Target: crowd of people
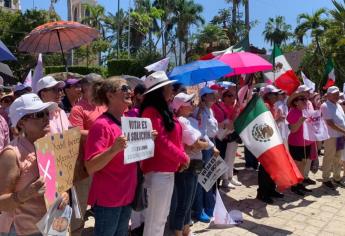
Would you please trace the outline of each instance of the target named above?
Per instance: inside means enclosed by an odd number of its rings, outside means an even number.
[[[95,221],[94,235],[98,236],[125,235],[163,236],[167,226],[177,236],[193,236],[190,226],[194,220],[208,223],[213,218],[217,186],[227,190],[240,187],[242,184],[235,174],[240,170],[234,168],[235,157],[241,155],[238,149],[241,139],[234,129],[234,122],[243,108],[238,98],[238,86],[231,82],[225,81],[216,83],[211,86],[205,85],[196,93],[190,93],[184,86],[169,79],[164,70],[152,73],[134,88],[130,87],[125,79],[119,76],[105,79],[96,74],[90,74],[81,79],[70,77],[63,81],[57,81],[54,77],[47,75],[38,81],[34,91],[26,85],[18,84],[8,93],[1,88],[0,105],[0,215],[0,236],[25,235],[41,235],[36,224],[47,211],[44,199],[45,186],[43,178],[39,174],[34,145],[35,141],[49,134],[61,133],[73,127],[79,127],[81,134],[82,155],[85,167],[90,176],[73,187],[76,191],[83,216],[90,205]],[[337,186],[345,187],[341,174],[345,161],[344,143],[345,127],[345,98],[336,86],[330,87],[324,95],[314,92],[303,84],[290,96],[273,85],[267,85],[253,92],[261,96],[276,122],[283,140],[304,179],[301,183],[291,187],[291,191],[299,196],[303,196],[312,191],[306,187],[317,183],[309,177],[309,172],[318,170],[318,158],[323,147],[324,153],[322,169],[322,177],[325,187],[335,190]],[[121,116],[150,118],[152,125],[152,137],[155,143],[154,156],[138,163],[124,164],[124,150],[127,146],[127,140],[121,129]],[[249,150],[245,149],[245,167],[258,171],[257,199],[269,204],[273,203],[273,198],[283,198],[284,194],[277,191],[275,183]],[[307,119],[305,115],[307,111],[321,110],[322,116],[327,125],[329,138],[323,142],[311,141],[304,138],[304,123]],[[228,167],[227,171],[210,190],[206,191],[198,182],[198,175],[206,164],[212,157],[223,158]],[[136,193],[138,167],[144,175],[144,184],[147,195],[147,208],[140,212],[132,210],[132,203]],[[71,192],[63,192],[61,197],[60,209],[71,203]],[[83,227],[83,221],[73,218],[70,231]]]

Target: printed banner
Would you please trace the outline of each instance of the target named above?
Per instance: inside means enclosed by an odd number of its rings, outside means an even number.
[[[154,156],[154,142],[152,138],[152,124],[150,119],[145,118],[121,117],[121,125],[123,133],[127,138],[127,142],[128,146],[124,151],[124,163],[127,164],[143,160],[150,158]]]
[[[74,128],[62,133],[44,137],[36,141],[35,144],[37,158],[40,175],[44,177],[46,187],[45,198],[48,206],[52,204],[60,193],[64,192],[71,188],[77,177],[82,170],[80,169],[82,165],[76,163],[83,160],[78,159],[79,155],[80,141],[81,136],[79,128]]]
[[[204,168],[198,176],[198,181],[203,188],[208,192],[216,182],[218,178],[222,176],[228,169],[227,165],[221,157],[212,157],[208,163],[207,162]]]
[[[328,130],[327,126],[321,115],[321,111],[319,110],[312,111],[310,110],[303,110],[303,116],[307,118],[304,123],[303,126],[303,135],[305,140],[314,141],[322,141],[328,139],[329,139]]]
[[[61,198],[57,198],[56,200],[41,220],[36,224],[41,233],[45,236],[66,236],[68,232],[68,227],[70,223],[72,215],[72,209],[68,204],[63,210],[59,210],[58,207],[62,199]]]

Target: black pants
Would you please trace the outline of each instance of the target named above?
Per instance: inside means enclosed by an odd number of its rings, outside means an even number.
[[[255,169],[257,169],[258,165],[258,162],[256,157],[245,147],[244,149],[245,161],[245,167],[251,167]]]
[[[265,170],[262,165],[260,165],[258,173],[258,194],[263,197],[270,197],[275,190],[276,188],[276,186],[274,182],[269,175]]]
[[[224,140],[222,141],[217,138],[215,140],[215,145],[216,147],[219,151],[220,152],[220,156],[224,159],[225,157],[226,147],[227,149],[227,142],[228,144],[227,140]]]

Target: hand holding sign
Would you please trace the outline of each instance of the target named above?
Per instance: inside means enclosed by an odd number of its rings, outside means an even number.
[[[122,135],[117,138],[116,139],[114,143],[111,148],[114,153],[118,153],[124,150],[127,146],[127,138],[123,135]]]

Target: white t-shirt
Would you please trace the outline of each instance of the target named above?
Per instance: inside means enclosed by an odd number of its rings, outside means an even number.
[[[320,110],[321,108],[322,115],[325,121],[326,120],[331,120],[336,124],[344,128],[345,128],[345,115],[343,110],[341,106],[337,103],[336,104],[328,100],[322,104]],[[328,132],[330,137],[340,137],[344,135],[343,133],[339,132],[328,126]]]

